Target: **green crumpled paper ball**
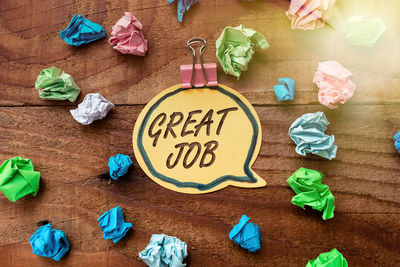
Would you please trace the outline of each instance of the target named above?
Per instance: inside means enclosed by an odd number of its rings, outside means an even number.
[[[309,206],[318,211],[323,211],[322,219],[326,220],[334,217],[334,208],[335,210],[334,201],[335,199],[328,186],[322,183],[323,174],[315,170],[308,169],[302,167],[297,170],[289,177],[287,181],[289,185],[297,195],[292,198],[292,203],[304,209],[305,206]]]
[[[50,67],[41,71],[37,78],[35,83],[35,87],[38,91],[40,98],[48,100],[69,100],[70,102],[74,102],[80,93],[81,90],[75,82],[72,76],[59,69],[55,67]]]
[[[335,248],[329,252],[321,253],[316,259],[308,261],[306,267],[348,267],[348,264],[346,260],[340,252]]]
[[[354,45],[361,46],[373,47],[376,42],[386,30],[386,27],[382,19],[378,18],[369,19],[365,19],[363,15],[356,15],[349,18],[343,30],[348,41],[350,43]]]
[[[216,55],[221,66],[225,73],[236,76],[239,80],[242,71],[247,70],[247,66],[254,53],[254,48],[260,48],[264,50],[268,49],[269,45],[264,36],[252,29],[246,28],[242,25],[235,27],[226,27],[216,42]]]
[[[23,159],[18,156],[7,160],[1,165],[0,170],[0,189],[3,193],[9,200],[14,202],[19,199],[29,194],[36,195],[39,189],[40,172],[34,171],[34,167],[30,159]]]

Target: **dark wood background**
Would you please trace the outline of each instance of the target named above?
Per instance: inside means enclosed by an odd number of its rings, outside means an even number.
[[[329,25],[317,31],[293,31],[285,14],[290,2],[281,0],[244,2],[237,0],[200,0],[185,14],[183,23],[177,23],[176,5],[168,5],[168,0],[48,0],[44,1],[22,0],[0,0],[0,161],[19,155],[33,160],[36,169],[42,173],[39,193],[36,197],[28,196],[14,203],[0,195],[0,266],[145,266],[137,255],[148,243],[152,233],[163,233],[175,236],[187,242],[191,266],[303,266],[321,253],[336,248],[345,256],[351,266],[399,266],[400,198],[399,178],[400,157],[394,149],[392,137],[400,127],[400,28],[399,3],[395,0],[340,0],[334,7]],[[261,32],[271,44],[270,50],[259,52],[239,81],[219,70],[219,81],[239,91],[253,103],[260,118],[263,131],[263,144],[254,168],[268,183],[268,187],[257,189],[227,188],[207,195],[186,195],[167,190],[147,178],[136,163],[126,178],[110,183],[98,178],[107,171],[108,157],[119,152],[133,156],[131,136],[135,120],[146,103],[160,91],[179,82],[179,65],[192,61],[185,49],[186,40],[194,36],[202,36],[210,42],[205,62],[216,62],[214,43],[226,25],[236,26],[242,23]],[[82,47],[69,46],[59,38],[59,31],[65,28],[75,12],[103,26],[109,36],[112,26],[126,11],[130,11],[143,23],[150,50],[145,57],[123,55],[111,48],[106,38]],[[303,113],[324,111],[330,123],[327,133],[335,135],[338,148],[337,158],[331,161],[314,156],[303,157],[295,153],[295,146],[287,134],[290,124]],[[285,181],[292,173],[301,166],[318,170],[325,174],[324,182],[329,185],[336,199],[335,217],[327,221],[321,220],[321,213],[295,207],[290,201],[294,194]],[[331,111],[317,102],[318,88],[311,82],[319,61],[337,60],[353,72],[357,88],[354,96],[346,105]],[[35,80],[41,69],[52,66],[61,68],[74,77],[83,92],[75,103],[40,100],[34,86]],[[346,43],[342,33],[343,24],[349,16],[356,13],[382,17],[388,28],[374,49],[354,47]],[[29,239],[40,220],[49,220],[53,226],[66,232],[72,249],[59,263],[32,254]],[[68,111],[81,102],[84,94],[98,92],[117,105],[107,117],[88,126],[82,126],[73,119]],[[228,233],[244,213],[262,229],[262,250],[252,254],[233,244],[228,238]],[[126,220],[133,223],[133,229],[117,244],[104,240],[96,219],[105,211],[118,205],[122,207]],[[279,77],[291,77],[297,82],[295,102],[279,103],[274,96],[273,87]]]

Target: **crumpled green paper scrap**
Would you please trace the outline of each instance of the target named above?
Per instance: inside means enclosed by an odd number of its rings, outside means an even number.
[[[43,69],[39,74],[35,83],[35,87],[38,91],[40,98],[50,100],[69,100],[70,102],[74,102],[80,93],[81,90],[75,82],[72,76],[59,69],[55,67],[49,67],[51,68]]]
[[[323,211],[322,219],[326,220],[334,217],[334,208],[335,210],[334,201],[335,199],[328,186],[322,183],[323,174],[315,170],[308,169],[302,167],[297,170],[289,177],[287,181],[289,185],[297,195],[292,198],[292,203],[304,209],[304,206],[309,206],[318,211]]]
[[[0,190],[9,200],[14,202],[19,199],[29,194],[36,195],[39,189],[40,172],[34,171],[34,167],[30,159],[23,159],[18,156],[7,160],[1,165],[0,170]]]
[[[385,31],[386,27],[384,23],[381,18],[366,19],[361,15],[356,15],[349,18],[344,28],[345,35],[348,42],[354,45],[361,46],[373,47],[376,42]]]
[[[329,252],[321,253],[316,259],[308,261],[306,267],[348,267],[348,264],[346,260],[340,252],[335,248]]]
[[[247,71],[247,66],[254,53],[254,48],[260,48],[264,50],[268,49],[269,45],[264,36],[252,29],[246,28],[242,25],[235,27],[226,27],[216,42],[216,55],[221,66],[225,73],[236,76],[239,80],[242,71]]]

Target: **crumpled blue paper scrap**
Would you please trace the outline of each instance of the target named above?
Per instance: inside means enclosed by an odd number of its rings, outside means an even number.
[[[187,244],[179,239],[175,237],[162,234],[153,234],[151,238],[149,243],[144,250],[139,252],[139,256],[148,266],[153,267],[183,267],[187,264],[182,263],[187,255]]]
[[[184,13],[190,9],[191,5],[197,3],[197,0],[177,0],[175,1],[177,1],[177,9],[178,21],[181,22],[182,22],[183,16]],[[175,0],[170,0],[168,0],[169,4],[172,4]]]
[[[398,131],[394,136],[394,141],[395,141],[394,145],[399,154],[400,154],[400,131]]]
[[[305,156],[307,152],[310,153],[315,154],[328,159],[336,158],[337,145],[334,145],[335,140],[334,135],[329,136],[324,133],[326,130],[329,123],[324,113],[322,112],[317,112],[315,113],[308,113],[295,120],[290,127],[288,132],[291,138],[296,144],[296,152],[301,155]]]
[[[293,101],[294,97],[295,87],[295,82],[293,79],[289,78],[279,78],[278,83],[279,81],[280,85],[274,85],[274,87],[273,88],[275,93],[278,100],[279,101],[286,101],[288,100]]]
[[[81,15],[75,14],[71,20],[70,23],[66,29],[60,32],[60,37],[66,42],[71,45],[78,46],[89,43],[102,38],[105,37],[105,31],[103,27],[96,23],[90,21]]]
[[[124,221],[124,216],[121,208],[119,206],[107,211],[98,218],[99,225],[104,233],[104,239],[112,239],[114,243],[115,243],[122,239],[130,228],[132,227],[132,224]]]
[[[129,156],[127,155],[122,154],[118,154],[115,156],[110,157],[108,163],[109,169],[109,173],[110,177],[114,180],[118,180],[119,178],[127,173],[129,168],[133,163]]]
[[[30,243],[34,254],[45,257],[48,257],[58,261],[69,251],[70,246],[66,234],[62,230],[52,229],[52,227],[49,223],[38,228],[36,232],[30,237]]]
[[[242,215],[239,224],[235,225],[229,234],[229,238],[234,241],[234,243],[239,245],[243,248],[251,252],[255,252],[261,248],[260,244],[262,240],[261,232],[258,226],[248,221],[251,219],[246,215]]]

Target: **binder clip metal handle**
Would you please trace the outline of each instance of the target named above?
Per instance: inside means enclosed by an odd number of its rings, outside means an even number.
[[[216,63],[210,63],[204,64],[202,56],[207,49],[207,44],[206,40],[200,37],[193,37],[187,41],[187,50],[191,53],[193,58],[192,65],[181,65],[180,70],[181,68],[182,88],[202,87],[207,86],[217,86],[218,83],[217,80]],[[199,51],[200,60],[200,64],[196,64],[196,51],[193,45],[201,45]]]

